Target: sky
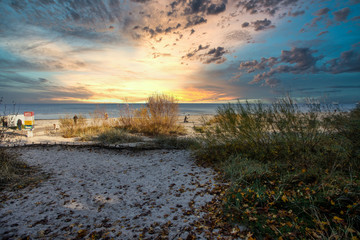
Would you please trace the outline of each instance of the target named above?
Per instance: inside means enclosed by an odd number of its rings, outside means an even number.
[[[289,95],[295,99],[325,99],[330,102],[353,103],[360,101],[360,0],[156,0],[0,0],[0,98],[22,104],[31,103],[105,103],[144,102],[147,97],[155,93],[163,93],[175,96],[179,102],[215,103],[231,102],[236,100],[269,101]]]

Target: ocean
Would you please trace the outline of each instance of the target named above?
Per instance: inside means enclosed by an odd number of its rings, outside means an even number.
[[[78,115],[80,114],[86,118],[90,118],[92,113],[96,110],[100,110],[106,112],[110,118],[114,118],[119,117],[120,111],[126,109],[126,104],[17,104],[13,110],[13,106],[7,105],[7,111],[14,112],[19,114],[23,114],[23,112],[30,111],[34,112],[35,119],[39,120],[44,119],[56,119],[63,118],[67,116],[73,117],[76,113]],[[210,104],[206,103],[202,104],[196,104],[181,103],[179,106],[179,115],[196,115],[215,114],[218,108],[224,104]],[[138,109],[145,106],[145,104],[129,104],[131,109]]]
[[[67,116],[72,117],[76,114],[78,115],[81,114],[86,118],[90,118],[92,113],[97,109],[108,113],[109,117],[114,118],[119,117],[120,111],[125,109],[126,104],[18,104],[14,107],[7,104],[7,114],[14,113],[22,114],[27,111],[32,111],[35,115],[35,119],[39,120],[44,119],[56,119],[63,118]],[[223,104],[215,103],[179,103],[179,115],[197,115],[216,114],[218,108],[224,105]],[[354,108],[357,104],[342,104],[338,106],[344,111],[348,111]],[[138,109],[145,106],[145,104],[129,104],[131,109]]]

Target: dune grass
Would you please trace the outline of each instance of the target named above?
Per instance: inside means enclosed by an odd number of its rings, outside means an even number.
[[[348,114],[330,110],[323,111],[318,104],[308,104],[309,111],[305,113],[301,111],[299,106],[290,98],[285,98],[269,106],[262,104],[229,104],[220,108],[214,122],[201,128],[203,146],[195,151],[198,161],[212,163],[216,168],[221,169],[231,184],[223,200],[224,213],[229,221],[235,224],[245,224],[252,233],[259,239],[269,238],[296,239],[349,239],[360,236],[360,185],[359,174],[360,170],[359,137],[359,105],[355,110]]]
[[[0,149],[0,182],[1,184],[6,183],[13,178],[22,166],[26,166],[25,164],[17,160],[16,155],[12,154],[11,154],[4,149]]]
[[[87,120],[80,114],[77,115],[78,117],[76,125],[72,116],[66,116],[59,119],[61,135],[66,138],[79,137],[81,141],[86,141],[91,140],[98,135],[107,131],[115,126],[116,126],[116,122],[112,119],[105,119],[105,115],[97,109],[91,114],[91,118]]]
[[[121,111],[120,118],[121,127],[131,132],[142,133],[149,136],[168,135],[177,135],[185,133],[185,129],[177,123],[178,113],[178,104],[175,98],[172,96],[164,94],[154,94],[147,99],[146,107],[139,109],[130,109],[129,106]]]
[[[126,139],[130,141],[135,141],[135,138],[130,136],[124,137],[127,133],[140,133],[149,136],[172,135],[185,134],[185,129],[177,123],[178,113],[178,104],[176,100],[173,96],[162,94],[156,94],[149,97],[145,107],[138,109],[132,109],[128,106],[120,112],[120,116],[118,120],[111,119],[107,119],[105,110],[97,109],[92,113],[90,114],[91,118],[87,120],[82,115],[78,115],[77,123],[75,124],[72,116],[66,116],[60,119],[60,127],[62,136],[66,138],[77,137],[84,141],[91,140],[99,136],[97,139],[100,141],[119,141],[121,142]],[[122,133],[119,129],[123,129]]]

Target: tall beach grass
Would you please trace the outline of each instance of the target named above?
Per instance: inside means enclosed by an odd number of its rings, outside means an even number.
[[[142,133],[146,135],[154,136],[163,135],[172,135],[183,134],[185,133],[185,129],[177,123],[178,113],[178,102],[173,96],[164,94],[155,94],[147,98],[146,106],[142,108],[138,109],[132,109],[128,106],[121,111],[120,118],[120,127],[121,127],[132,132]]]
[[[220,109],[212,123],[201,127],[203,146],[196,150],[195,154],[199,162],[209,162],[217,168],[221,168],[225,177],[231,181],[231,186],[223,200],[224,213],[229,221],[235,224],[245,224],[258,239],[351,239],[360,236],[360,201],[359,134],[360,106],[349,113],[342,113],[333,109],[321,109],[319,104],[309,102],[307,113],[302,111],[299,106],[290,98],[284,98],[270,105],[242,103],[225,105]]]

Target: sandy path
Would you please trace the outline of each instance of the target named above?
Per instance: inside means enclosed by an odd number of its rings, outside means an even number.
[[[90,237],[92,235],[112,237],[116,239],[137,239],[141,237],[153,239],[161,235],[171,238],[176,237],[186,238],[188,233],[180,231],[200,216],[195,210],[213,198],[208,192],[213,185],[214,174],[211,169],[202,168],[195,165],[188,151],[176,151],[158,150],[137,152],[108,150],[93,148],[85,148],[79,149],[56,146],[45,148],[41,147],[19,148],[15,150],[22,154],[21,158],[33,166],[41,166],[44,171],[52,174],[51,178],[35,189],[24,189],[17,192],[6,192],[11,199],[5,202],[0,209],[0,234],[4,239],[29,236],[33,238],[50,239],[69,239]]]

